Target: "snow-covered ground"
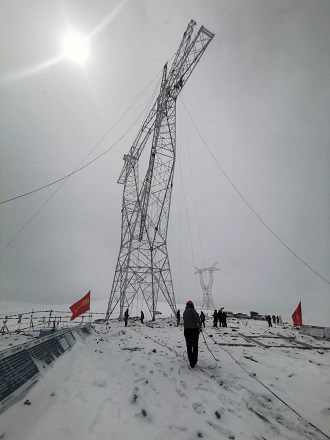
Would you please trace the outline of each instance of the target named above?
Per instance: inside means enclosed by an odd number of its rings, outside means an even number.
[[[27,395],[0,415],[0,438],[11,440],[96,439],[102,438],[117,439],[256,439],[322,439],[327,438],[304,420],[311,422],[330,437],[330,351],[326,351],[322,345],[330,346],[330,343],[299,335],[289,326],[276,326],[268,330],[267,322],[230,320],[228,328],[212,328],[211,319],[207,321],[204,336],[216,360],[211,355],[201,334],[199,342],[200,351],[197,369],[190,369],[185,358],[185,344],[182,327],[175,327],[174,318],[164,318],[143,326],[138,320],[131,319],[127,328],[120,322],[113,320],[108,330],[102,325],[96,326],[96,334],[74,345],[71,350],[55,361],[36,385],[31,388]],[[251,336],[262,335],[275,336],[279,333],[286,336],[294,335],[301,341],[321,348],[312,350],[293,348],[264,348],[260,346],[221,346],[215,343],[251,344],[237,333]],[[271,345],[290,345],[285,340],[258,338],[260,342]],[[261,384],[265,384],[269,389],[301,415],[303,420]],[[28,397],[30,406],[23,403]]]

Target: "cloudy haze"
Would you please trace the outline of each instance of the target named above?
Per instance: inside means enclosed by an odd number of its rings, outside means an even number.
[[[329,0],[265,1],[250,0],[184,1],[27,1],[1,0],[0,5],[0,81],[1,201],[31,190],[71,173],[140,94],[176,51],[190,18],[216,35],[183,90],[182,98],[209,147],[234,184],[266,224],[302,259],[325,278],[330,280],[330,149],[330,74],[330,4]],[[224,176],[201,140],[179,100],[177,108],[177,148],[178,152],[168,238],[169,253],[176,296],[181,303],[188,299],[201,301],[201,292],[194,274],[194,264],[200,268],[217,262],[221,271],[215,272],[213,294],[216,306],[240,311],[281,314],[288,319],[301,299],[306,323],[330,325],[330,286],[295,258],[265,227],[244,203]],[[74,302],[90,290],[94,298],[107,298],[110,292],[120,241],[122,186],[116,184],[123,163],[122,156],[129,151],[142,119],[119,144],[92,165],[70,178],[55,195],[0,255],[1,285],[0,298],[54,304]],[[37,193],[0,206],[1,218],[0,249],[7,244],[58,188],[58,184]],[[90,155],[88,161],[103,152],[127,131],[144,109],[155,90],[156,79],[127,114]],[[71,29],[89,38],[89,57],[83,66],[62,55],[62,41]],[[193,255],[191,250],[186,208],[191,232]]]

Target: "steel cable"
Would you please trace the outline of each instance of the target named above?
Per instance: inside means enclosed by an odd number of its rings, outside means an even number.
[[[265,222],[258,214],[249,203],[234,184],[225,171],[214,155],[212,151],[206,142],[202,135],[191,116],[186,106],[181,97],[180,98],[187,113],[202,141],[205,146],[215,162],[225,177],[240,197],[253,213],[259,220],[278,241],[293,255],[303,264],[308,268],[315,274],[322,279],[328,284],[330,285],[330,281],[324,277],[315,270],[303,260],[287,245],[281,239]]]

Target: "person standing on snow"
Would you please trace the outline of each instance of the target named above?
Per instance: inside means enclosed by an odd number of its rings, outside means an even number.
[[[219,327],[222,327],[223,325],[223,317],[222,308],[218,310],[218,311],[217,318],[218,316]]]
[[[218,310],[214,310],[213,319],[213,327],[217,327],[218,316],[217,311]]]
[[[178,308],[177,313],[176,317],[177,315],[177,326],[181,325],[180,324],[180,311]]]
[[[203,311],[201,311],[200,316],[201,326],[204,326],[205,329],[205,313],[204,315]]]
[[[271,316],[269,315],[267,315],[267,319],[269,327],[272,327],[272,323]]]
[[[128,322],[129,312],[128,308],[127,308],[124,315],[125,327],[126,327]]]
[[[222,314],[222,325],[223,327],[227,327],[227,316],[226,312],[223,311]]]
[[[143,311],[141,311],[141,316],[140,318],[142,325],[144,320],[144,315]]]
[[[194,368],[197,362],[198,358],[198,341],[201,323],[200,318],[194,307],[193,301],[188,301],[186,304],[186,308],[183,314],[184,328],[184,335],[186,340],[187,350],[190,366]]]

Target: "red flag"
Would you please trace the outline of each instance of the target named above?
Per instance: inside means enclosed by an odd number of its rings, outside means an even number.
[[[72,313],[70,320],[73,320],[90,309],[90,290],[86,295],[70,307],[70,309]]]
[[[301,326],[302,324],[302,314],[301,301],[300,301],[298,306],[292,315],[293,322],[295,327],[297,326]]]

